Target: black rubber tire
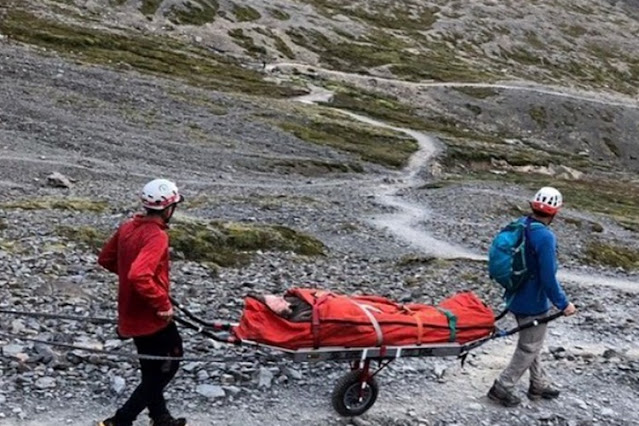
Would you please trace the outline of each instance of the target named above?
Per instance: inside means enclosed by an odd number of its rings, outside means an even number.
[[[361,415],[373,406],[378,396],[379,388],[376,380],[373,376],[367,380],[362,401],[357,401],[359,393],[359,387],[361,386],[360,379],[362,372],[361,370],[354,370],[345,375],[339,380],[334,389],[331,398],[333,407],[338,414],[347,417],[353,417]]]

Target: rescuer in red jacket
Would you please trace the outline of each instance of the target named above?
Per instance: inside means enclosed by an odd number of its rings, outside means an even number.
[[[174,183],[164,179],[156,179],[145,185],[141,194],[141,202],[147,213],[137,215],[123,223],[103,248],[97,261],[100,265],[118,275],[118,332],[123,337],[132,338],[140,355],[183,357],[182,341],[173,319],[173,308],[170,300],[169,263],[169,240],[166,230],[176,207],[183,199]],[[168,411],[163,394],[164,389],[175,375],[179,367],[179,361],[169,361],[140,359],[142,380],[128,400],[112,417],[99,423],[98,426],[131,426],[140,413],[148,407],[152,426],[186,426],[185,418],[174,419]]]

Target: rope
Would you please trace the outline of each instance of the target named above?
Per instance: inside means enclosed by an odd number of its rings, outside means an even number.
[[[42,313],[23,311],[0,309],[0,314],[3,314],[21,317],[38,318],[55,319],[88,322],[100,324],[116,324],[117,320],[110,318],[96,317],[80,316],[68,315],[64,314]]]
[[[82,346],[60,342],[25,337],[3,331],[0,331],[0,336],[9,339],[41,344],[54,347],[64,348],[64,349],[81,351],[105,356],[106,357],[113,357],[123,359],[138,360],[172,361],[195,362],[225,362],[246,361],[245,357],[214,357],[210,356],[202,357],[181,357],[161,356],[142,354],[138,354],[120,351],[113,351]]]

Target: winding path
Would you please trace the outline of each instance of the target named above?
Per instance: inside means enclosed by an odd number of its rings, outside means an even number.
[[[394,130],[411,136],[418,142],[419,148],[417,152],[412,155],[407,166],[402,172],[402,178],[396,183],[380,185],[374,188],[376,200],[382,205],[393,208],[395,213],[378,216],[373,218],[369,221],[378,228],[387,230],[403,241],[420,250],[427,255],[445,259],[462,259],[486,261],[488,256],[473,251],[467,248],[436,238],[419,224],[427,219],[431,212],[427,207],[404,199],[397,194],[402,190],[408,189],[424,183],[419,176],[420,172],[426,169],[429,163],[438,151],[438,143],[436,139],[424,133],[404,128],[395,127],[370,118],[341,109],[333,110],[346,115],[356,120],[370,125]],[[628,292],[639,293],[639,284],[629,280],[585,273],[562,269],[558,275],[561,280],[572,282],[587,286],[605,286]],[[327,103],[333,95],[331,91],[313,86],[311,94],[296,98],[297,101],[308,104],[313,104],[318,102]]]
[[[265,71],[272,72],[278,70],[298,68],[309,68],[316,72],[327,75],[341,77],[353,80],[384,82],[399,86],[419,88],[447,87],[454,88],[488,88],[518,91],[523,91],[599,104],[629,108],[639,109],[639,100],[618,94],[605,94],[578,89],[568,89],[564,87],[547,86],[525,81],[516,84],[500,83],[456,82],[414,82],[398,79],[387,78],[333,70],[301,63],[283,62],[266,65]]]

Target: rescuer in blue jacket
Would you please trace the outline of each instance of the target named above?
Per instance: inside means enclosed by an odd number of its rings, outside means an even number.
[[[574,314],[576,310],[573,304],[569,302],[563,289],[556,276],[557,270],[557,249],[556,238],[549,226],[563,204],[561,193],[556,188],[545,187],[540,189],[530,203],[532,211],[531,216],[520,219],[528,224],[536,224],[528,228],[528,240],[527,261],[529,270],[533,271],[531,278],[519,288],[509,303],[509,310],[516,316],[518,324],[524,324],[546,316],[552,304],[568,316]],[[530,384],[527,395],[532,400],[557,398],[560,392],[553,386],[541,363],[540,354],[543,347],[547,329],[546,323],[520,331],[516,350],[509,364],[496,381],[488,393],[489,398],[505,406],[511,407],[520,404],[522,400],[514,394],[514,387],[527,369],[530,373]]]

